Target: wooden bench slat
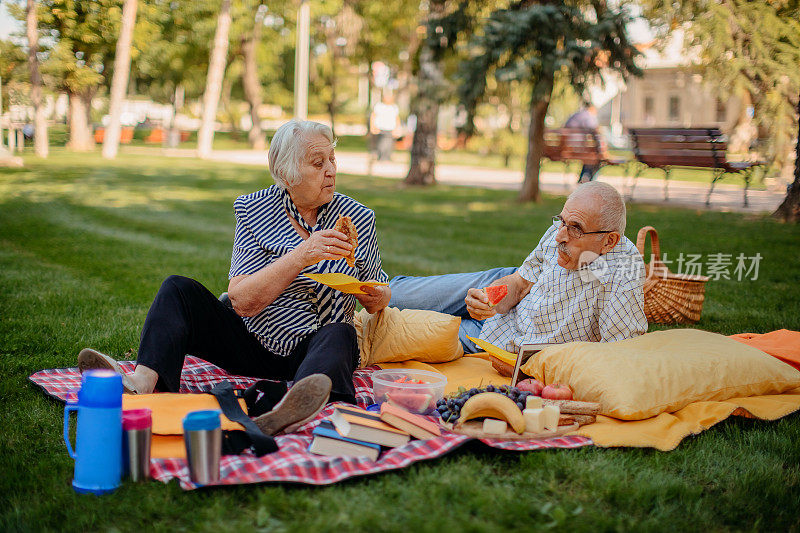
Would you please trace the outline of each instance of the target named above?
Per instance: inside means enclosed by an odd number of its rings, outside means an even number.
[[[694,167],[701,168],[722,168],[723,164],[719,161],[714,159],[684,158],[661,156],[654,156],[646,158],[639,158],[639,161],[649,166],[661,167],[670,166]]]
[[[677,135],[700,136],[706,136],[710,135],[715,136],[722,136],[721,130],[717,127],[709,127],[705,128],[629,128],[630,133],[642,136],[647,135]]]
[[[637,150],[636,152],[637,156],[648,157],[646,156],[661,155],[675,157],[696,157],[701,158],[703,157],[716,158],[724,160],[725,156],[724,152],[713,150],[682,150],[678,149],[664,150],[658,150],[653,148],[649,148],[645,150]]]
[[[610,164],[614,165],[626,162],[618,158],[604,158],[602,154],[602,146],[598,132],[589,129],[577,128],[558,128],[546,130],[544,136],[545,145],[543,152],[543,156],[553,161],[559,162],[578,161],[584,164],[593,165]]]
[[[664,142],[651,140],[643,141],[640,138],[635,149],[644,150],[652,148],[669,150],[670,149],[693,150],[712,150],[720,152],[723,152],[727,150],[727,143],[722,142],[718,143],[700,142]]]
[[[726,152],[729,144],[718,127],[706,128],[630,128],[629,132],[631,136],[636,160],[648,167],[665,170],[665,180],[668,176],[670,169],[676,167],[714,169],[714,174],[706,198],[706,203],[708,206],[716,181],[726,173],[745,172],[744,206],[748,206],[747,190],[751,176],[750,170],[762,162],[728,162]],[[637,173],[630,190],[629,198],[633,198],[633,190],[639,173]],[[667,181],[665,181],[664,197],[668,200]]]

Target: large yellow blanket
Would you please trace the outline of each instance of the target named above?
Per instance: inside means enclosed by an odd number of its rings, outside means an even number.
[[[574,433],[591,438],[596,445],[603,447],[651,447],[663,451],[672,450],[687,436],[699,433],[732,415],[769,420],[775,420],[800,409],[800,388],[782,394],[736,398],[717,402],[713,401],[695,402],[671,414],[665,413],[643,420],[633,421],[623,421],[600,415],[595,423],[583,426]],[[381,368],[416,368],[440,372],[448,378],[446,393],[458,390],[459,385],[467,388],[508,383],[509,379],[501,376],[494,370],[489,362],[480,357],[464,357],[448,363],[429,364],[412,361],[380,364]]]

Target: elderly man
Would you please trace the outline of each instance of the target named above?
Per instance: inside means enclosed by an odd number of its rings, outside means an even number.
[[[570,196],[536,247],[519,268],[499,268],[484,272],[424,277],[396,277],[391,282],[392,297],[389,305],[401,308],[421,308],[462,316],[460,338],[466,352],[473,353],[479,350],[466,336],[477,337],[509,351],[516,351],[524,343],[564,343],[574,341],[617,341],[645,333],[648,326],[643,307],[644,264],[633,243],[624,236],[626,213],[624,201],[614,187],[601,182],[589,182],[578,187]],[[482,286],[508,285],[508,296],[491,308]]]

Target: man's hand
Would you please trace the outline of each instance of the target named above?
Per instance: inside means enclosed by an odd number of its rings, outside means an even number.
[[[355,297],[367,311],[368,313],[372,314],[381,310],[387,306],[391,296],[391,291],[388,286],[372,286],[364,285],[359,288],[367,294],[354,294]]]
[[[488,297],[483,289],[477,288],[470,288],[465,299],[467,309],[471,317],[477,320],[483,320],[495,315],[496,313],[495,309],[489,306]]]

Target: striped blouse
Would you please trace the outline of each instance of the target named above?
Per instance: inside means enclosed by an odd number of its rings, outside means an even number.
[[[352,324],[356,300],[354,296],[342,293],[305,277],[302,273],[318,273],[337,272],[349,274],[364,282],[371,279],[384,282],[389,278],[383,271],[376,237],[374,212],[351,198],[336,192],[333,199],[318,210],[317,225],[310,227],[304,222],[286,191],[274,185],[266,189],[238,197],[234,203],[236,226],[229,279],[236,276],[253,274],[296,248],[303,240],[289,221],[286,211],[310,232],[325,229],[332,229],[339,215],[350,216],[358,232],[358,245],[355,251],[355,267],[350,267],[345,260],[324,260],[305,268],[271,304],[255,316],[242,318],[248,329],[270,352],[287,357],[303,338],[330,323],[344,322]]]

